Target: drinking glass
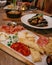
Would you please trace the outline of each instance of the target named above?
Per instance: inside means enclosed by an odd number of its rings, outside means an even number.
[[[7,1],[5,0],[0,0],[0,12],[3,12],[3,8],[6,4]]]
[[[7,1],[5,0],[0,0],[0,6],[1,8],[5,6]]]
[[[30,3],[31,4],[33,1],[34,0],[28,0]],[[31,10],[31,7],[32,5],[29,6],[29,10]]]

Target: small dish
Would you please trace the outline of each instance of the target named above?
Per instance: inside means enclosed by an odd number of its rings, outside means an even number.
[[[52,55],[48,55],[50,56],[47,56],[46,60],[48,65],[52,65]]]
[[[12,18],[19,18],[21,16],[21,12],[17,10],[10,10],[6,12],[7,16],[7,17]]]

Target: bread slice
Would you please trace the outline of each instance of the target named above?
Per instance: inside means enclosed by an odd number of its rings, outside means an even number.
[[[31,48],[30,48],[32,59],[33,62],[40,62],[42,60],[41,55],[39,52]]]

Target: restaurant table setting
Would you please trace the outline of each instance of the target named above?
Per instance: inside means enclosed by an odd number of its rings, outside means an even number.
[[[19,9],[18,5],[16,9],[13,9],[13,5],[11,4],[12,5],[8,5],[3,8],[3,13],[1,13],[2,15],[2,19],[4,24],[2,25],[1,23],[0,30],[0,49],[4,50],[6,52],[17,59],[18,59],[28,65],[49,65],[49,62],[50,64],[51,65],[52,63],[52,17],[51,17],[52,15],[44,12],[40,10],[35,9],[37,8],[33,9],[27,10],[26,5],[25,8],[23,3],[21,10],[17,10]],[[15,14],[15,15],[12,14],[11,16],[11,12]],[[12,8],[13,11],[11,11],[11,6]],[[49,59],[50,59],[50,62],[48,60]],[[7,13],[6,11],[7,9]],[[47,57],[49,56],[49,58]]]

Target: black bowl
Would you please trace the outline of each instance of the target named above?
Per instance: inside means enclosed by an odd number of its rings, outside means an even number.
[[[52,55],[48,55],[50,56],[47,56],[46,60],[48,65],[52,65]]]
[[[21,12],[17,10],[6,10],[7,17],[12,18],[17,18],[21,17]]]

